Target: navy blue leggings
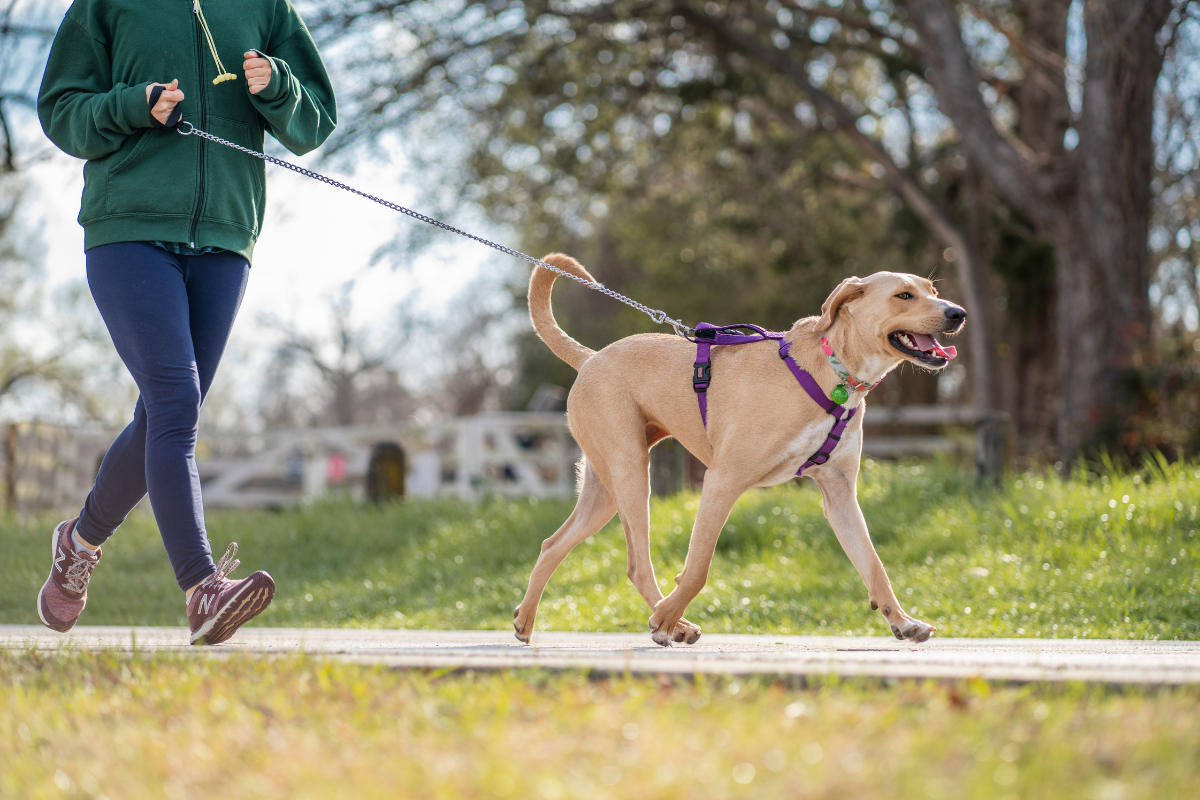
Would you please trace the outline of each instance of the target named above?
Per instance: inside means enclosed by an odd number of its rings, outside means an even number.
[[[194,455],[200,408],[224,351],[245,290],[250,265],[243,256],[226,252],[183,257],[146,243],[134,242],[99,246],[86,251],[88,284],[118,353],[141,391],[132,422],[115,440],[103,460],[96,482],[83,507],[78,528],[81,538],[93,545],[102,545],[147,493],[179,586],[186,590],[215,571],[204,523],[201,487]]]

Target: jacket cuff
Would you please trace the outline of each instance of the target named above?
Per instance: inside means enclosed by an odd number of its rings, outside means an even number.
[[[266,87],[254,97],[266,103],[272,103],[278,100],[288,90],[284,78],[286,71],[286,64],[277,58],[266,56],[271,65],[271,77]]]
[[[148,82],[132,86],[119,87],[117,91],[121,93],[119,97],[122,113],[129,128],[134,129],[152,127],[151,118],[146,93]]]

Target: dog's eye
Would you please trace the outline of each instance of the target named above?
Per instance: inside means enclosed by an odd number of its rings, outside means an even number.
[[[903,292],[895,296],[899,299],[906,300],[913,299],[913,295],[907,292]]]

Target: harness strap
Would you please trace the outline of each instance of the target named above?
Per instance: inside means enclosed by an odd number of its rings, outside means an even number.
[[[707,389],[711,382],[711,363],[710,352],[712,346],[736,345],[769,340],[783,340],[782,334],[772,333],[754,325],[715,326],[704,322],[697,324],[695,331],[695,339],[697,346],[697,354],[693,370],[693,388],[697,395],[698,403],[703,424],[707,427]],[[748,329],[755,332],[750,334],[735,332]]]
[[[796,474],[800,477],[808,467],[826,463],[839,442],[844,431],[856,412],[857,408],[847,410],[827,397],[811,374],[799,366],[790,355],[790,344],[785,340],[780,345],[779,354],[800,384],[815,402],[829,414],[834,417],[835,421],[824,443],[819,447],[818,451],[803,464]]]
[[[708,323],[699,323],[695,330],[697,353],[693,369],[693,388],[696,393],[703,424],[707,429],[707,391],[712,381],[711,366],[711,347],[716,346],[736,345],[771,340],[780,342],[779,354],[800,385],[818,406],[835,419],[827,438],[817,451],[801,467],[795,475],[801,476],[807,467],[824,464],[828,461],[857,409],[847,409],[827,397],[815,379],[790,356],[790,343],[785,340],[783,334],[769,332],[753,325],[715,326]],[[740,332],[747,329],[755,332],[748,334]]]

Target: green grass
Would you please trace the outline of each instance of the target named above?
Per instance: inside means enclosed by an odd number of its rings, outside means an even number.
[[[1200,688],[1115,691],[1081,686],[992,687],[983,682],[933,683],[823,682],[801,689],[767,679],[670,680],[650,678],[591,680],[581,673],[500,673],[443,675],[358,666],[307,657],[264,658],[60,653],[54,656],[0,652],[0,797],[27,798],[396,798],[514,798],[542,800],[625,798],[954,798],[1133,800],[1200,797]]]
[[[947,461],[891,463],[866,460],[859,491],[864,514],[899,597],[910,612],[938,626],[940,635],[1200,639],[1200,521],[1200,463],[1152,464],[1141,471],[1058,477],[1055,473],[1015,475],[998,490],[978,487],[969,469]],[[276,601],[256,623],[271,626],[343,626],[507,630],[541,542],[566,518],[573,503],[493,500],[476,505],[447,501],[413,501],[378,509],[340,501],[282,512],[210,512],[208,529],[218,555],[228,540],[241,542],[242,574],[268,568],[280,586]],[[880,616],[869,610],[865,589],[822,516],[819,492],[809,483],[747,493],[738,503],[721,538],[708,585],[687,614],[708,632],[888,634]],[[539,629],[644,631],[649,612],[626,579],[624,537],[616,521],[574,551],[549,584],[538,621]],[[137,512],[111,541],[93,580],[83,624],[184,624],[183,605],[151,516]],[[34,599],[48,569],[49,518],[23,524],[0,524],[0,623],[36,623]],[[657,574],[665,589],[682,566],[698,496],[685,494],[652,503],[652,543]]]

